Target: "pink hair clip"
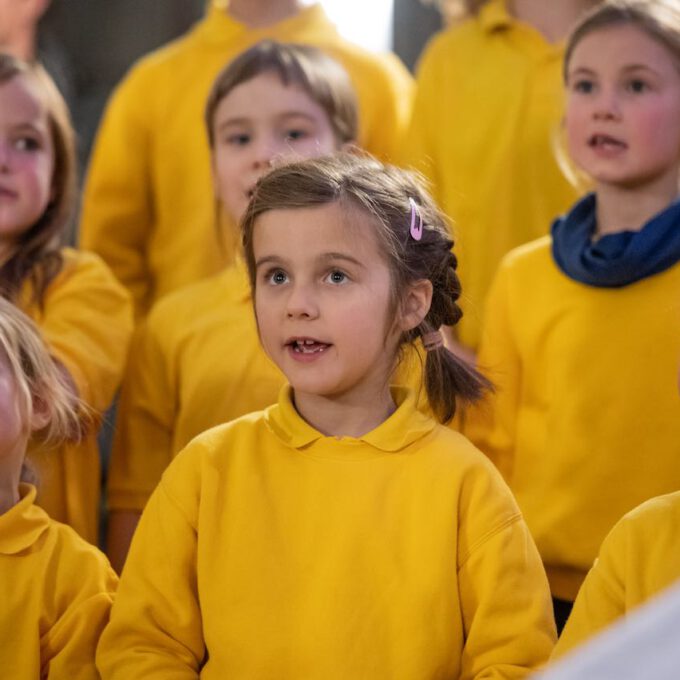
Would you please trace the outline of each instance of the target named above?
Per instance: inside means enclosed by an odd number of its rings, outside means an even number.
[[[409,198],[409,202],[411,210],[410,236],[416,241],[420,241],[423,234],[423,220],[417,205],[413,198]],[[416,226],[416,216],[418,219],[418,223]]]

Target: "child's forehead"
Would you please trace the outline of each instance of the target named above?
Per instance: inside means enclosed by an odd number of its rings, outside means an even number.
[[[297,208],[274,208],[261,215],[255,222],[253,243],[256,257],[265,252],[269,255],[277,255],[308,259],[323,257],[329,253],[346,251],[370,258],[380,255],[380,247],[374,220],[366,213],[359,208],[337,201],[320,205]]]
[[[28,74],[18,74],[3,82],[0,82],[0,116],[6,121],[20,123],[35,123],[44,122],[47,117],[47,110],[38,86]]]
[[[255,118],[273,115],[292,114],[297,112],[303,114],[326,115],[321,106],[302,85],[296,82],[285,83],[277,73],[272,71],[267,71],[257,75],[250,79],[238,84],[221,99],[216,110],[216,122],[220,123],[221,119],[237,116],[245,118]]]

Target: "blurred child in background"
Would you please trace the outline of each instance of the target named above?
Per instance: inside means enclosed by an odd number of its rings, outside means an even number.
[[[577,194],[559,169],[553,150],[563,109],[560,76],[564,37],[583,11],[597,2],[593,0],[491,0],[465,2],[467,16],[432,38],[419,63],[413,119],[403,159],[423,170],[432,182],[438,202],[455,223],[461,276],[466,293],[461,305],[465,313],[457,332],[460,343],[470,350],[477,350],[483,306],[493,275],[502,256],[512,248],[545,234],[550,220],[571,205]]]
[[[95,680],[99,677],[93,663],[98,639],[107,621],[117,578],[102,554],[68,527],[53,520],[35,504],[36,488],[31,483],[33,476],[25,455],[30,438],[55,443],[74,437],[72,433],[81,429],[84,407],[74,395],[69,379],[48,353],[37,328],[15,305],[0,297],[0,600],[0,665],[4,677]]]
[[[209,428],[274,403],[285,378],[260,349],[245,266],[240,257],[236,263],[219,274],[168,295],[156,305],[137,331],[123,388],[109,478],[109,530],[108,551],[115,569],[120,569],[142,509],[172,458],[195,436]],[[315,47],[262,41],[238,57],[217,77],[207,102],[205,123],[211,150],[215,195],[221,212],[225,213],[223,240],[233,244],[239,239],[235,226],[244,213],[257,180],[276,163],[331,153],[351,144],[357,137],[356,99],[348,75],[340,65]]]
[[[100,254],[133,296],[138,317],[147,313],[152,303],[166,293],[221,271],[234,258],[231,243],[219,244],[214,228],[214,199],[210,174],[210,147],[200,120],[210,87],[223,66],[247,48],[264,39],[310,44],[322,48],[346,67],[358,95],[361,122],[357,141],[371,152],[386,158],[393,156],[401,144],[411,111],[412,81],[405,68],[393,55],[374,55],[342,39],[317,3],[307,7],[299,0],[232,0],[210,3],[206,18],[184,37],[142,60],[122,83],[110,102],[97,138],[86,185],[81,220],[81,244]]]
[[[129,295],[97,256],[59,247],[59,243],[75,203],[75,172],[73,133],[65,104],[51,80],[41,68],[28,66],[11,56],[0,54],[0,295],[22,309],[38,324],[56,364],[77,397],[96,411],[102,411],[108,406],[120,381],[132,324],[132,313]],[[100,468],[95,423],[91,423],[88,434],[78,443],[61,443],[56,451],[40,442],[30,443],[31,455],[41,480],[38,502],[52,518],[71,524],[87,541],[97,542],[100,484]]]
[[[570,154],[579,169],[588,175],[596,188],[553,224],[552,235],[515,250],[504,259],[490,294],[479,361],[499,388],[487,414],[477,413],[467,432],[501,469],[513,490],[542,555],[554,595],[558,628],[563,622],[605,535],[619,518],[644,500],[680,489],[680,421],[673,377],[680,348],[680,221],[680,7],[671,0],[609,0],[578,24],[567,45],[564,72],[567,94],[565,124]]]

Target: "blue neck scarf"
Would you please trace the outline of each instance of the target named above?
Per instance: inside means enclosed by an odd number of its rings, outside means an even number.
[[[596,194],[588,194],[564,216],[557,219],[552,226],[552,254],[557,265],[568,277],[590,286],[610,288],[622,287],[666,270],[680,260],[680,199],[655,216],[638,232],[626,231],[605,235],[593,243],[592,237],[596,230]]]

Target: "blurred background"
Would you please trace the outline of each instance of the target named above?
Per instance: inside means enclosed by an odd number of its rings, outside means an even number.
[[[53,0],[39,27],[39,53],[69,101],[79,138],[81,165],[86,162],[102,111],[112,90],[135,60],[144,54],[182,34],[201,17],[208,0],[58,0]],[[420,0],[320,0],[326,12],[346,38],[374,51],[394,50],[412,71],[425,42],[443,24],[439,12],[434,6],[422,4]]]

